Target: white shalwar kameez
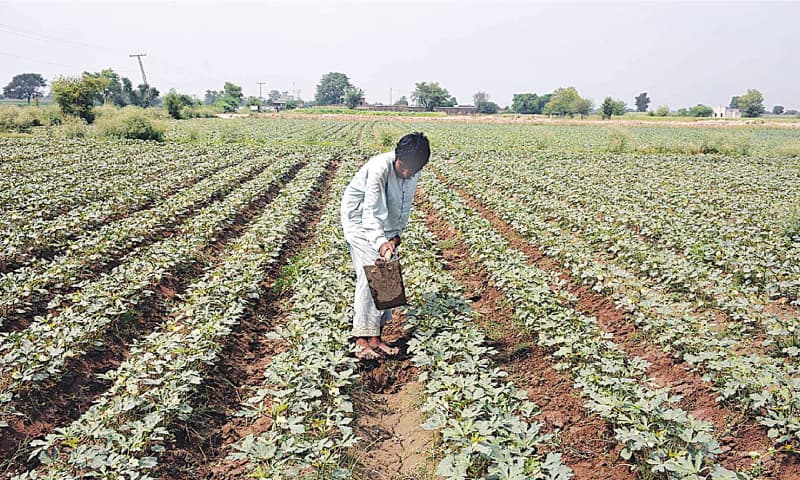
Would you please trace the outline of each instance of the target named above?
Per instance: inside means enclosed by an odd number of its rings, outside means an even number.
[[[359,170],[344,191],[341,206],[341,222],[357,278],[354,301],[355,312],[351,336],[360,337],[379,336],[383,326],[391,317],[391,309],[381,311],[376,308],[369,289],[367,280],[363,269],[364,265],[372,265],[379,256],[379,249],[382,244],[397,235],[401,235],[408,222],[413,198],[420,172],[407,179],[400,178],[395,169],[395,152],[388,152],[373,157]]]

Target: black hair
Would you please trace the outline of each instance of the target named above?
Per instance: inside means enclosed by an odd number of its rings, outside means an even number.
[[[414,132],[404,136],[399,140],[395,149],[395,155],[404,161],[415,162],[421,167],[425,166],[428,162],[430,157],[430,148],[428,138],[421,132]]]

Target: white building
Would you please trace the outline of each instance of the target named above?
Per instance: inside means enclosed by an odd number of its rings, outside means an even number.
[[[741,111],[737,108],[732,108],[724,106],[718,106],[713,108],[713,118],[741,118]]]

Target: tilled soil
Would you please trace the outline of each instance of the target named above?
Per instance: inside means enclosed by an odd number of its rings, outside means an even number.
[[[35,462],[28,464],[20,460],[32,439],[42,437],[53,431],[57,426],[67,424],[77,419],[110,385],[105,381],[98,379],[97,375],[119,366],[128,356],[130,340],[144,336],[166,320],[167,313],[176,296],[183,292],[193,280],[202,273],[204,266],[213,265],[227,244],[234,240],[244,232],[248,223],[278,194],[283,187],[301,169],[303,164],[298,164],[287,172],[275,186],[267,191],[236,218],[231,226],[204,250],[200,260],[180,271],[167,276],[152,288],[154,294],[139,305],[136,314],[124,317],[101,339],[100,346],[69,360],[64,369],[65,374],[58,380],[43,383],[37,390],[24,394],[17,407],[23,415],[10,421],[8,428],[0,429],[0,458],[5,459],[5,471],[15,471],[36,466]]]
[[[383,480],[395,480],[429,478],[435,469],[433,457],[435,444],[434,434],[419,427],[426,420],[417,408],[421,401],[422,386],[417,380],[418,372],[408,359],[406,345],[411,333],[403,328],[404,317],[395,309],[392,320],[384,327],[383,338],[386,343],[400,348],[400,353],[395,357],[363,362],[361,372],[363,389],[352,396],[356,417],[355,433],[363,439],[359,447],[352,455],[356,461],[354,472],[357,479]]]
[[[537,345],[534,337],[520,329],[513,318],[512,308],[506,303],[502,293],[492,286],[487,272],[478,265],[456,231],[435,212],[426,205],[426,222],[429,229],[441,239],[455,239],[442,252],[446,267],[466,289],[466,296],[472,300],[474,310],[478,313],[476,323],[486,335],[497,352],[495,359],[499,366],[509,373],[508,379],[528,392],[528,398],[542,409],[537,419],[543,424],[544,432],[557,435],[555,445],[545,446],[544,451],[559,451],[563,454],[562,461],[574,471],[576,479],[636,479],[627,464],[619,459],[620,445],[615,441],[613,432],[603,420],[586,412],[578,391],[572,387],[572,381],[568,375],[553,368],[547,352]]]
[[[768,452],[772,443],[763,428],[737,410],[720,404],[715,400],[716,396],[707,383],[696,373],[689,371],[685,363],[676,360],[656,346],[644,340],[633,323],[622,310],[618,309],[611,298],[595,293],[585,286],[577,284],[560,265],[526,240],[509,225],[464,190],[450,185],[454,190],[477,212],[492,223],[505,237],[513,247],[525,253],[536,266],[546,271],[555,272],[566,284],[565,288],[578,298],[578,311],[596,317],[601,328],[614,335],[614,340],[623,351],[642,357],[651,364],[647,373],[658,385],[672,388],[674,393],[684,395],[678,405],[696,417],[714,424],[716,437],[722,445],[723,453],[719,459],[722,465],[733,470],[750,468],[754,462],[749,452],[760,455],[762,459],[763,478],[800,478],[800,464],[795,456],[778,453],[773,455]]]

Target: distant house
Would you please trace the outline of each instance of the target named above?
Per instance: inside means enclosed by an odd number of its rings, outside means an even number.
[[[737,108],[732,108],[725,106],[718,106],[713,108],[713,118],[741,118],[741,111]]]

